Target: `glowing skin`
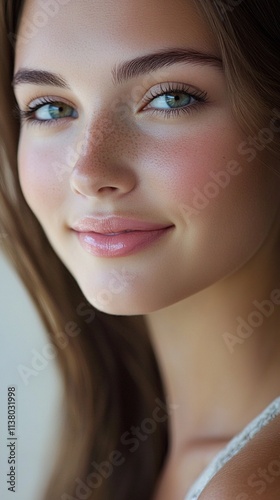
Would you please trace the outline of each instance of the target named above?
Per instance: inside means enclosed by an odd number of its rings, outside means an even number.
[[[110,314],[145,315],[162,368],[170,399],[181,407],[173,418],[174,460],[190,436],[221,436],[233,434],[277,395],[279,342],[275,335],[276,327],[280,325],[278,309],[245,343],[236,347],[237,354],[231,356],[222,336],[224,332],[236,333],[236,316],[246,317],[254,308],[252,301],[266,299],[279,282],[279,235],[280,177],[260,163],[261,158],[277,168],[277,162],[263,152],[258,152],[255,160],[249,163],[237,148],[246,138],[232,115],[226,83],[222,69],[205,64],[177,63],[114,85],[110,71],[118,63],[159,50],[175,48],[190,48],[220,57],[219,49],[207,25],[200,17],[192,1],[178,0],[163,0],[118,0],[101,0],[66,3],[26,44],[24,21],[32,21],[36,12],[42,10],[37,0],[26,0],[16,51],[15,73],[23,67],[60,73],[72,90],[47,85],[21,84],[14,89],[21,111],[38,103],[38,97],[51,97],[56,101],[63,101],[72,107],[73,115],[50,126],[23,123],[18,154],[20,182],[26,200],[40,222],[52,246],[77,281],[87,299],[100,310]],[[85,252],[70,227],[79,218],[90,214],[119,215],[174,226],[174,230],[157,243],[129,256],[110,258],[97,257]],[[200,93],[207,93],[207,101],[194,108],[194,100],[189,101],[189,112],[164,118],[164,98],[152,99],[161,86],[167,87],[168,82]],[[187,218],[186,207],[194,207],[195,192],[203,192],[208,183],[214,181],[209,172],[225,171],[232,159],[239,163],[232,168],[228,185],[211,198],[205,207]],[[36,115],[42,119],[50,116],[45,106]],[[172,473],[168,481],[181,484],[171,466]],[[184,494],[187,484],[184,478],[177,496]],[[264,384],[261,398],[256,382],[260,378]],[[151,106],[160,108],[161,112],[153,113]],[[202,468],[200,463],[194,475]]]
[[[74,91],[23,84],[16,91],[22,109],[38,96],[54,96],[65,99],[78,111],[79,118],[56,126],[23,126],[19,151],[19,165],[22,188],[28,202],[38,217],[55,249],[77,280],[88,299],[99,308],[114,314],[141,314],[160,309],[185,298],[234,272],[248,261],[267,236],[279,205],[278,193],[274,175],[252,163],[248,166],[245,160],[243,174],[233,177],[230,183],[206,208],[186,222],[181,206],[192,205],[195,187],[201,190],[211,179],[209,171],[224,169],[228,161],[238,158],[237,148],[243,138],[231,114],[223,73],[215,68],[178,64],[154,73],[152,87],[169,81],[183,83],[207,92],[209,101],[190,113],[168,119],[159,114],[141,111],[140,97],[131,98],[143,83],[143,76],[116,87],[111,82],[110,72],[115,63],[167,47],[190,47],[216,54],[217,50],[210,36],[189,5],[182,1],[172,7],[172,16],[167,15],[160,2],[121,2],[113,16],[105,16],[106,9],[113,9],[113,3],[68,2],[27,44],[20,43],[17,52],[16,69],[22,66],[48,70],[62,74]],[[126,259],[98,259],[86,254],[68,227],[80,216],[95,212],[131,215],[142,219],[175,225],[175,232],[162,244]],[[97,300],[98,292],[109,284],[111,268],[120,269],[124,266],[135,276],[123,294],[114,296],[106,307]],[[77,152],[77,145],[86,135],[84,154],[74,166],[59,170],[55,164],[65,165],[69,146]],[[35,1],[27,1],[23,17],[32,20],[37,9]],[[113,110],[119,100],[129,108],[125,117]],[[42,66],[42,51],[46,44],[50,48]],[[95,147],[94,134],[101,138]],[[19,39],[26,33],[19,31]]]

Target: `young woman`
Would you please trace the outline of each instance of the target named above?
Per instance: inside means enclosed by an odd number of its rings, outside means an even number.
[[[65,423],[52,478],[42,492],[42,499],[186,500],[279,498],[280,490],[280,285],[279,249],[280,241],[280,133],[279,40],[280,10],[277,0],[216,1],[200,0],[117,0],[4,0],[1,5],[1,83],[0,98],[1,174],[1,230],[8,234],[2,245],[33,298],[55,348],[65,383]]]

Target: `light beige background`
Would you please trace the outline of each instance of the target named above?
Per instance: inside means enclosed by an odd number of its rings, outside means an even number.
[[[62,391],[62,386],[56,363],[56,358],[46,360],[46,364],[37,362],[37,366],[34,360],[38,353],[42,353],[49,342],[38,315],[23,285],[6,259],[0,251],[0,479],[0,500],[40,500],[42,493],[42,485],[46,483],[49,471],[53,462],[56,441],[58,437],[60,406]],[[16,413],[17,425],[17,446],[16,469],[17,480],[16,493],[9,492],[7,488],[8,457],[9,451],[7,444],[8,431],[7,426],[7,386],[17,386],[17,409]],[[33,370],[31,376],[23,378],[20,373],[20,365]]]

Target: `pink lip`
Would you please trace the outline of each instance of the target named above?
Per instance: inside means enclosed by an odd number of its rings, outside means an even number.
[[[165,224],[159,224],[150,222],[127,218],[118,217],[114,216],[104,217],[100,218],[94,217],[85,217],[80,219],[75,223],[72,226],[73,229],[79,232],[92,232],[104,234],[108,235],[114,233],[118,233],[128,231],[149,231],[161,229],[172,226]]]
[[[78,238],[82,246],[85,250],[93,255],[101,257],[111,257],[128,255],[140,250],[156,241],[170,230],[173,226],[169,226],[132,219],[128,219],[113,217],[99,219],[92,217],[86,217],[77,221],[72,227],[77,233]]]

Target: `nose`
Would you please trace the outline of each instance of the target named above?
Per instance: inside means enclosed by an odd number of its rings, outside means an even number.
[[[129,135],[128,129],[123,125],[118,126],[108,119],[103,120],[99,120],[87,127],[82,137],[75,145],[72,152],[72,156],[74,160],[74,165],[70,177],[70,185],[73,192],[88,197],[120,196],[129,192],[134,189],[137,181],[136,173],[133,169],[132,165],[128,163],[127,148],[129,141],[128,135]]]

